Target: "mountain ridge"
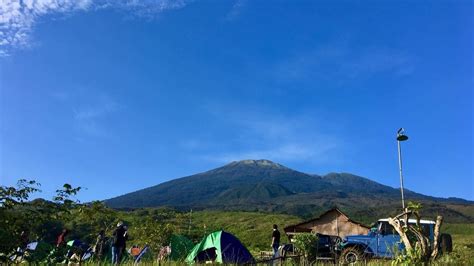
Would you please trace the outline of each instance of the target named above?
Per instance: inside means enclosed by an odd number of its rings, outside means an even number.
[[[399,209],[400,201],[400,193],[399,189],[381,184],[367,178],[348,173],[330,173],[322,176],[300,172],[269,160],[249,160],[235,161],[214,169],[197,174],[171,180],[163,183],[106,200],[107,205],[114,208],[135,208],[167,206],[182,209],[194,208],[200,209],[242,210],[278,212],[303,216],[310,216],[321,209],[333,206],[342,206],[355,212],[379,213],[385,215],[384,210],[378,210],[382,205],[385,209],[395,210]],[[406,199],[419,201],[426,205],[425,211],[430,214],[441,213],[449,213],[453,217],[458,217],[462,220],[474,221],[474,217],[463,213],[458,213],[465,208],[450,208],[449,204],[467,204],[469,208],[474,207],[474,203],[463,199],[451,199],[433,197],[414,192],[409,190],[405,190]]]

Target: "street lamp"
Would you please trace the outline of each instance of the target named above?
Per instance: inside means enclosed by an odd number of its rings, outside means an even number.
[[[408,135],[407,137],[404,133],[404,129],[402,128],[400,128],[397,133],[397,140],[398,148],[399,168],[400,180],[401,188],[400,186],[401,191],[402,205],[404,212],[405,210],[404,191],[403,183],[402,166],[402,162],[401,147],[400,142],[408,140]]]

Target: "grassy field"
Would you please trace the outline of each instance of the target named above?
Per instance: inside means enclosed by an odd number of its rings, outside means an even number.
[[[236,235],[247,248],[253,253],[258,253],[265,250],[270,250],[272,227],[273,224],[277,224],[282,234],[282,241],[286,241],[286,237],[283,234],[283,227],[300,222],[300,218],[293,216],[279,214],[275,214],[248,212],[223,212],[205,211],[196,213],[193,217],[193,223],[198,227],[205,228],[206,232],[209,232],[222,229]]]
[[[302,221],[299,217],[288,215],[253,212],[225,211],[197,211],[199,212],[177,213],[171,213],[163,215],[159,217],[160,223],[168,223],[173,225],[175,233],[184,235],[190,238],[193,242],[197,243],[205,236],[213,231],[222,230],[229,232],[237,236],[242,243],[254,254],[258,253],[263,250],[270,250],[272,225],[277,224],[283,235],[283,227]],[[135,226],[140,224],[142,216],[153,215],[154,210],[150,209],[129,213],[123,212],[118,215],[130,225],[129,229],[131,238],[136,244],[143,245],[142,241],[138,238],[134,238],[134,232]],[[282,236],[282,240],[285,241],[286,237]]]
[[[173,233],[181,234],[187,236],[196,243],[209,233],[218,230],[224,230],[233,234],[241,241],[258,260],[261,251],[270,251],[272,225],[277,224],[282,234],[282,243],[288,242],[282,230],[285,226],[301,222],[302,218],[289,215],[255,212],[227,211],[203,211],[183,213],[165,209],[143,209],[129,212],[119,211],[114,213],[115,219],[125,221],[129,226],[130,239],[128,245],[137,244],[141,246],[148,242],[146,235],[140,234],[138,228],[149,218],[158,221],[150,226],[169,224],[173,225]],[[441,257],[433,264],[438,265],[474,265],[474,224],[443,224],[442,233],[448,233],[452,235],[454,249],[452,253]],[[153,250],[143,261],[142,265],[152,265],[157,256],[157,250]],[[368,265],[391,265],[391,260],[371,260]],[[77,220],[72,228],[79,231],[81,220]],[[299,262],[288,260],[284,265],[297,265]],[[167,264],[160,265],[185,265],[175,263]],[[99,265],[92,263],[88,263],[85,265]],[[88,219],[82,222],[88,223]]]
[[[453,252],[450,254],[439,259],[440,265],[447,264],[453,264],[474,265],[474,224],[445,224],[442,230],[447,233],[451,234],[453,239]]]
[[[178,218],[167,220],[169,222],[180,224],[177,228],[177,233],[189,235],[193,238],[194,242],[198,242],[202,237],[211,232],[222,229],[231,233],[238,237],[241,241],[257,258],[261,251],[270,251],[271,229],[273,224],[277,224],[283,234],[283,228],[288,225],[294,224],[303,221],[299,217],[288,215],[253,212],[204,211],[200,211],[187,214]],[[444,224],[442,227],[442,232],[452,234],[454,250],[451,254],[441,257],[437,263],[441,265],[450,264],[474,265],[474,224]],[[368,264],[375,265],[385,264],[390,265],[392,261],[386,260],[374,260]],[[134,214],[127,214],[123,217],[129,220],[134,216],[136,220],[138,215]],[[282,243],[287,241],[286,237],[282,235]]]
[[[247,248],[257,257],[261,251],[270,251],[269,245],[270,241],[271,227],[274,224],[278,224],[283,235],[283,228],[288,225],[303,221],[298,217],[287,215],[250,212],[233,212],[211,211],[201,211],[193,213],[189,222],[192,226],[189,229],[202,236],[213,231],[222,229],[236,235]],[[459,265],[474,265],[474,224],[444,224],[442,228],[442,232],[452,234],[454,249],[451,254],[443,256],[433,264],[444,265],[448,264]],[[368,263],[371,265],[391,265],[391,260],[374,260]],[[184,226],[181,233],[186,234],[187,229]],[[286,242],[286,237],[282,235],[282,242]],[[285,264],[291,265],[292,261]]]

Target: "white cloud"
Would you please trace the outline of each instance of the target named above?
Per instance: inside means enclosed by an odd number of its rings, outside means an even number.
[[[0,56],[7,56],[12,49],[29,47],[31,43],[31,34],[35,26],[41,18],[50,15],[62,15],[69,14],[80,11],[85,11],[103,9],[121,9],[139,16],[152,17],[166,10],[182,8],[187,4],[188,0],[0,0]]]
[[[188,140],[183,143],[190,143],[194,145],[182,145],[181,147],[194,156],[205,160],[222,163],[246,159],[268,159],[280,162],[310,162],[316,164],[338,161],[343,147],[343,140],[333,134],[326,133],[330,131],[329,126],[314,118],[316,116],[300,115],[281,115],[256,111],[247,111],[248,108],[234,108],[214,108],[210,111],[219,124],[225,123],[231,131],[209,136],[205,138]]]

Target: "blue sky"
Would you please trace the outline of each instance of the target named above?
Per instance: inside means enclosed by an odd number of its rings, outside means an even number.
[[[404,127],[410,140],[403,143],[405,186],[414,191],[435,196],[474,199],[473,150],[473,7],[471,1],[434,1],[427,5],[420,1],[137,1],[50,0],[46,1],[8,1],[0,3],[0,180],[2,185],[12,185],[20,178],[35,179],[41,183],[43,192],[37,196],[49,198],[65,182],[88,188],[77,197],[83,201],[104,199],[180,177],[208,170],[235,160],[266,158],[306,173],[351,172],[394,187],[399,187],[396,135],[398,127]]]

